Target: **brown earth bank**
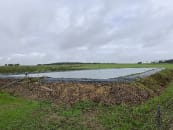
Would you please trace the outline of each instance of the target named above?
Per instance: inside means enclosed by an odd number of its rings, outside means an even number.
[[[20,82],[16,82],[18,81],[14,79],[0,79],[0,90],[3,91],[7,92],[14,95],[20,96],[26,98],[47,101],[52,102],[58,104],[65,104],[63,103],[70,105],[79,101],[84,101],[91,100],[98,103],[108,104],[108,105],[125,103],[126,104],[138,104],[154,96],[158,95],[164,90],[166,86],[173,78],[173,71],[171,70],[165,70],[163,71],[143,79],[139,79],[136,81],[132,83],[118,83],[114,82],[106,83],[84,83],[70,82],[48,83],[41,83],[40,84],[39,79],[30,78],[21,80]]]

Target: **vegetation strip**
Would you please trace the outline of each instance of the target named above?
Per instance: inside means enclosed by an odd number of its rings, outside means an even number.
[[[26,66],[0,66],[0,74],[19,74],[27,72],[32,73],[47,72],[60,71],[77,70],[92,69],[96,69],[113,68],[163,68],[163,67],[167,69],[173,69],[173,65],[171,64],[166,63],[156,64],[119,64],[111,63],[93,64],[86,64],[88,63],[83,64],[77,63],[79,64],[68,64],[50,65],[44,65]]]

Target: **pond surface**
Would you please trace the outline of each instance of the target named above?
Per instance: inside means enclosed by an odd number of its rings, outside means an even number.
[[[155,69],[153,68],[123,68],[121,69],[104,69],[88,70],[81,70],[73,71],[57,72],[42,73],[30,74],[27,76],[32,77],[43,77],[60,78],[69,78],[82,79],[80,78],[89,79],[108,79],[115,78],[123,76],[131,75],[134,74],[141,73],[151,70]],[[25,75],[23,74],[19,75],[7,75],[10,77],[22,77]]]

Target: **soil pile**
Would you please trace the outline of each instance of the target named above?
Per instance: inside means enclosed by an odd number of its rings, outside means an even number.
[[[117,83],[113,82],[107,83],[84,83],[70,82],[48,83],[40,83],[38,80],[34,79],[26,79],[20,82],[18,82],[14,84],[3,89],[2,90],[10,93],[16,95],[31,99],[44,100],[45,100],[59,104],[64,103],[68,104],[72,104],[76,102],[81,101],[91,100],[98,103],[109,104],[109,105],[114,104],[119,104],[123,103],[130,104],[137,104],[142,102],[148,99],[149,98],[159,94],[163,91],[166,85],[172,80],[173,76],[173,72],[169,70],[165,70],[161,72],[153,75],[144,79],[139,79],[138,81],[131,83]],[[6,84],[10,82],[11,82],[11,80],[1,79],[0,82],[0,86],[3,86],[6,82]]]

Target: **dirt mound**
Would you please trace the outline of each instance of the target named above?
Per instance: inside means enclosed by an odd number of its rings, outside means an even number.
[[[14,81],[14,79],[0,79],[0,87],[2,87]]]
[[[105,84],[99,83],[95,84],[77,83],[61,83],[45,84],[41,84],[38,82],[30,83],[32,82],[26,82],[26,81],[14,85],[13,87],[9,87],[5,89],[4,90],[12,94],[13,94],[27,98],[33,99],[46,100],[59,104],[60,103],[68,103],[72,104],[78,101],[92,100],[92,101],[100,103],[109,104],[131,103],[137,103],[142,101],[146,99],[150,96],[149,92],[139,88],[135,86],[131,86],[131,84],[123,84],[111,83]]]
[[[2,90],[13,94],[32,99],[43,100],[45,100],[59,104],[60,103],[72,104],[76,102],[81,101],[91,100],[95,102],[107,104],[119,104],[124,103],[129,104],[140,103],[145,100],[156,95],[160,94],[164,89],[166,85],[167,84],[171,81],[173,76],[173,72],[167,71],[165,71],[160,73],[140,80],[133,83],[126,84],[124,83],[84,83],[70,82],[48,83],[41,83],[34,79],[26,79],[21,82],[17,83],[16,83],[12,86],[8,87]],[[0,82],[0,86],[4,85],[6,83],[12,82],[9,80],[1,79]]]

